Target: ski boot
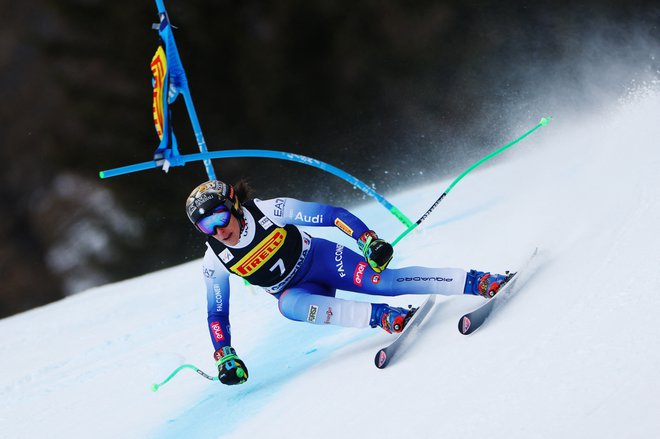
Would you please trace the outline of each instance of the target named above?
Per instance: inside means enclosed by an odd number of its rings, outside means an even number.
[[[504,275],[498,274],[493,274],[486,272],[482,272],[474,270],[470,270],[467,274],[466,278],[466,282],[464,290],[464,294],[468,294],[479,295],[488,299],[494,297],[502,286],[508,282],[512,278],[515,273],[511,273],[507,271]]]
[[[398,333],[402,332],[405,326],[417,309],[410,306],[408,309],[396,307],[392,307],[386,304],[372,304],[372,310],[370,324],[371,327],[380,327],[389,333]]]

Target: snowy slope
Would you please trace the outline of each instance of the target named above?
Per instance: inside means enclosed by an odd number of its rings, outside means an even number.
[[[252,372],[247,384],[230,388],[205,380],[187,369],[154,394],[149,388],[181,363],[193,363],[212,373],[211,346],[207,335],[200,261],[92,290],[0,322],[0,437],[191,438],[241,437],[278,438],[396,437],[404,433],[419,438],[441,437],[538,438],[573,437],[625,438],[660,437],[660,351],[657,346],[660,333],[660,237],[656,231],[660,220],[660,95],[649,92],[583,120],[556,113],[551,124],[460,182],[421,228],[397,244],[395,265],[413,264],[503,270],[515,268],[536,245],[543,249],[545,264],[517,295],[476,334],[464,338],[456,329],[458,316],[482,300],[476,297],[441,298],[432,310],[415,345],[384,371],[373,367],[373,355],[390,337],[381,331],[318,327],[289,321],[280,316],[273,298],[235,282],[232,303],[234,344]],[[432,181],[430,185],[387,197],[415,220],[451,181]],[[386,237],[393,240],[403,228],[375,202],[355,210]],[[394,303],[419,303],[421,297],[403,297]],[[324,230],[323,235],[342,240],[340,233]]]

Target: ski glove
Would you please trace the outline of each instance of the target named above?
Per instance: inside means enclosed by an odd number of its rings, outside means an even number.
[[[382,272],[387,267],[393,256],[393,249],[392,245],[385,241],[378,238],[377,234],[372,230],[368,230],[359,237],[357,241],[358,246],[366,260],[374,271],[378,273]]]
[[[243,361],[239,359],[234,348],[230,346],[226,346],[215,351],[214,356],[218,370],[218,378],[223,384],[230,385],[241,384],[248,380],[248,371]]]

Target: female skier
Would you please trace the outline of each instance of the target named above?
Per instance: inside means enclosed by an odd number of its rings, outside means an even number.
[[[203,271],[207,293],[209,330],[215,350],[214,355],[221,383],[230,385],[244,383],[248,378],[248,370],[231,345],[229,314],[229,273],[245,278],[251,284],[261,286],[278,300],[280,312],[289,319],[318,325],[329,324],[350,327],[380,327],[389,332],[401,332],[414,310],[392,307],[386,304],[344,300],[334,297],[337,289],[373,295],[392,296],[407,294],[480,295],[489,298],[496,294],[506,276],[473,270],[468,272],[459,268],[425,268],[416,266],[385,270],[393,255],[393,246],[381,239],[358,218],[344,208],[287,198],[277,198],[268,200],[248,199],[251,190],[243,181],[234,186],[212,179],[196,187],[187,199],[186,210],[189,219],[199,231],[207,236],[207,249],[203,261]],[[356,241],[361,255],[337,243],[311,236],[296,226],[336,227]]]

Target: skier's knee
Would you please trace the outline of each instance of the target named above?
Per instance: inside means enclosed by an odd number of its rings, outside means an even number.
[[[297,309],[299,308],[298,304],[301,293],[293,288],[288,290],[284,291],[278,300],[278,307],[281,314],[285,317],[291,320],[298,321],[304,321],[298,315]]]

